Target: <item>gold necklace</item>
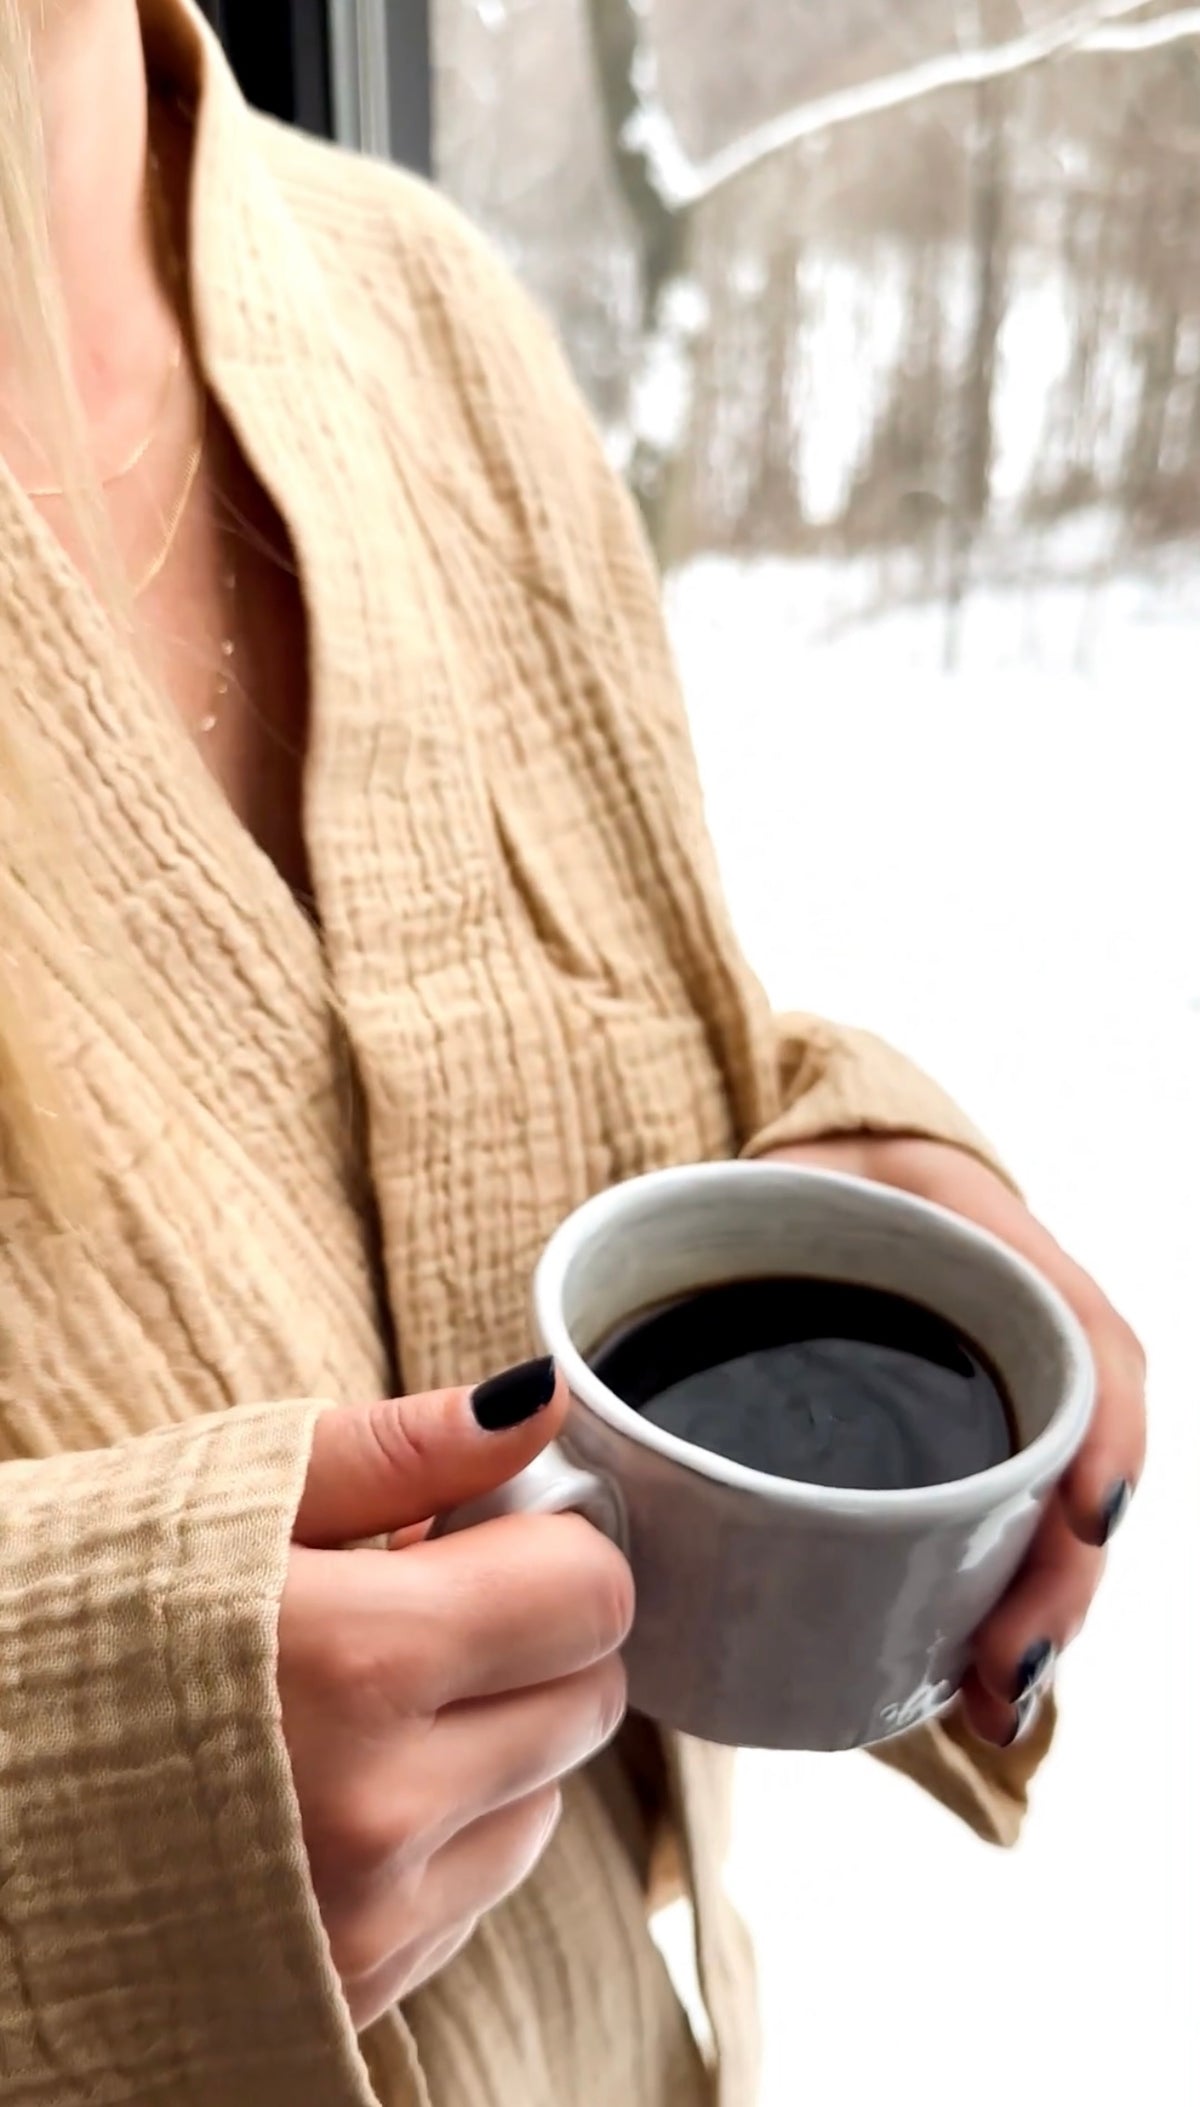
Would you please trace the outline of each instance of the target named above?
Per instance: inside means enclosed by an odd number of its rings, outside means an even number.
[[[198,736],[208,736],[217,728],[223,706],[235,681],[236,642],[232,632],[237,589],[236,563],[231,558],[222,569],[221,580],[226,620],[231,626],[220,638],[220,659],[211,687],[209,708],[196,727]]]
[[[163,542],[143,574],[133,585],[133,599],[140,599],[160,577],[174,549],[201,470],[205,450],[208,402],[207,391],[200,387],[200,426],[188,458],[181,487],[168,516]],[[169,364],[162,397],[154,422],[127,459],[100,481],[100,489],[110,489],[133,473],[144,461],[159,434],[173,390],[175,379],[184,366],[184,333],[180,330]],[[166,247],[173,277],[179,278],[178,260],[173,247],[162,194],[163,184],[161,164],[153,148],[148,155],[148,204],[160,240]],[[27,488],[26,495],[33,500],[59,499],[69,494],[63,485],[46,485]]]
[[[161,575],[174,549],[199,476],[204,456],[207,432],[207,393],[202,390],[200,401],[200,426],[189,456],[181,488],[168,517],[164,539],[157,553],[133,588],[135,600],[141,598]]]
[[[169,363],[160,401],[153,422],[132,452],[118,467],[99,479],[99,489],[107,490],[127,479],[145,460],[156,440],[163,424],[173,391],[175,380],[183,365],[183,339],[181,334],[177,339]],[[26,495],[36,501],[65,498],[68,493],[62,484],[26,487]]]
[[[237,569],[232,557],[222,565],[220,577],[225,624],[220,640],[218,663],[212,677],[207,710],[194,726],[193,737],[206,738],[216,730],[225,704],[235,682]],[[135,598],[140,598],[161,575],[173,551],[199,477],[205,453],[209,407],[208,393],[199,375],[200,423],[196,440],[189,457],[180,493],[169,519],[163,545],[135,589]],[[167,206],[161,156],[152,142],[148,150],[149,201],[159,248],[172,284],[178,289],[184,285],[185,275]]]

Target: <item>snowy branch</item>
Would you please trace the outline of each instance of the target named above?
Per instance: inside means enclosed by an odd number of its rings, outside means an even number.
[[[1093,0],[1091,4],[1029,30],[1007,42],[948,53],[887,76],[813,99],[766,123],[697,166],[685,160],[671,127],[657,123],[662,105],[647,113],[651,121],[639,128],[638,143],[659,196],[674,210],[685,210],[710,197],[738,177],[803,140],[869,116],[909,105],[932,94],[1020,74],[1069,51],[1126,48],[1103,41],[1120,35],[1146,37],[1132,49],[1170,40],[1165,33],[1171,24],[1179,38],[1191,33],[1191,21],[1200,10],[1190,9],[1121,31],[1107,26],[1142,10],[1148,0]]]
[[[698,174],[668,113],[659,88],[657,64],[648,40],[643,34],[637,49],[631,83],[636,98],[630,114],[621,130],[619,144],[624,151],[639,158],[648,181],[668,208],[690,200]]]
[[[669,260],[695,180],[695,170],[680,141],[660,93],[657,59],[650,33],[647,0],[586,0],[585,15],[595,64],[602,111],[615,172],[627,206],[640,231],[643,254],[653,258],[660,282],[670,275]],[[645,288],[653,304],[655,288]]]
[[[1200,7],[1189,7],[1149,21],[1094,31],[1083,39],[1079,48],[1089,54],[1126,54],[1151,50],[1193,37],[1200,37]]]

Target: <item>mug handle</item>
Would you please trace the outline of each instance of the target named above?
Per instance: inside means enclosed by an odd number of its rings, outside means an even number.
[[[436,1520],[430,1536],[442,1537],[489,1520],[523,1514],[579,1513],[624,1552],[628,1550],[625,1507],[615,1486],[606,1479],[575,1466],[556,1443],[551,1443],[526,1469],[485,1496],[448,1512]]]

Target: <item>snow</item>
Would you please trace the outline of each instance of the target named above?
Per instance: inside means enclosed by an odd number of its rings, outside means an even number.
[[[630,389],[628,417],[629,438],[670,456],[677,452],[686,437],[694,380],[694,344],[707,322],[707,304],[701,287],[694,280],[679,278],[665,289],[658,326],[643,339]]]
[[[882,405],[901,347],[909,265],[897,245],[880,243],[869,269],[815,247],[802,253],[799,269],[802,311],[810,318],[802,336],[797,375],[797,428],[800,434],[800,493],[805,516],[813,524],[837,519],[845,508],[865,435]]]
[[[665,206],[678,209],[686,204],[695,189],[695,170],[664,103],[656,49],[646,0],[628,0],[630,14],[635,18],[635,45],[629,82],[635,104],[621,131],[620,144],[624,150],[642,157],[645,175]]]
[[[1016,75],[1067,54],[1129,54],[1192,39],[1200,26],[1200,8],[1183,8],[1155,22],[1119,27],[1122,18],[1140,11],[1148,0],[1099,0],[1025,29],[1013,38],[934,55],[889,76],[873,77],[787,109],[697,164],[687,154],[661,96],[658,64],[651,39],[649,0],[627,0],[640,29],[631,82],[637,104],[621,131],[621,145],[643,157],[646,174],[666,206],[684,210],[710,198],[766,161],[806,140],[825,138],[835,129],[973,83]]]
[[[1056,14],[1006,41],[992,41],[934,55],[893,74],[873,77],[786,110],[717,152],[695,170],[692,188],[678,200],[684,204],[706,199],[771,158],[805,140],[952,89],[1020,74],[1057,57],[1084,51],[1097,54],[1153,48],[1193,36],[1195,9],[1172,14],[1159,25],[1134,26],[1123,34],[1104,27],[1141,10],[1147,0],[1091,0],[1089,5]]]
[[[761,2107],[856,2107],[910,2083],[926,2107],[1142,2097],[1150,2053],[1160,2071],[1196,2069],[1192,2008],[1197,1940],[1195,1521],[1200,1451],[1191,1314],[1200,1273],[1200,843],[1193,762],[1200,558],[1096,587],[1069,580],[981,593],[969,604],[958,672],[942,674],[941,616],[927,605],[864,618],[879,579],[831,565],[698,563],[675,580],[669,602],[718,851],[742,937],[775,1002],[871,1024],[930,1067],[988,1129],[1042,1213],[1138,1327],[1152,1357],[1152,1469],[1113,1555],[1111,1577],[1086,1635],[1060,1674],[1065,1719],[1018,1853],[990,1853],[912,1788],[862,1758],[744,1756],[729,1881],[759,1941],[768,2058]],[[663,1948],[687,1988],[687,1928],[678,1910],[662,1921]]]
[[[866,264],[819,247],[803,252],[799,268],[802,305],[808,317],[798,364],[796,403],[802,507],[809,524],[833,523],[844,511],[867,435],[883,410],[901,358],[912,259],[899,244],[879,242]],[[996,443],[989,488],[994,517],[1016,520],[1031,491],[1061,479],[1068,466],[1056,426],[1059,394],[1071,385],[1072,308],[1079,295],[1062,269],[1028,246],[1015,259],[999,341],[993,414]],[[1134,347],[1144,318],[1130,289],[1096,350],[1092,386],[1095,399],[1109,410],[1105,424],[1091,436],[1087,461],[1098,482],[1118,478],[1135,419],[1138,394]],[[941,253],[938,296],[943,371],[958,372],[967,349],[972,306],[971,257],[965,245],[946,245]],[[1174,392],[1185,413],[1191,404],[1185,384]]]

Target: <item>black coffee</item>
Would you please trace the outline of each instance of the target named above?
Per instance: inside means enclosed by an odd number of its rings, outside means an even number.
[[[997,1378],[978,1351],[954,1327],[902,1296],[859,1286],[800,1278],[761,1278],[709,1287],[640,1313],[589,1356],[594,1371],[622,1400],[669,1433],[756,1470],[817,1485],[877,1490],[913,1488],[964,1478],[1005,1460],[1017,1446],[1011,1412]]]

